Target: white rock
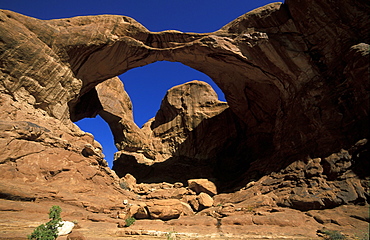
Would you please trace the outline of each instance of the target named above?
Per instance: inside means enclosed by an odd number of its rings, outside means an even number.
[[[66,235],[70,233],[72,230],[75,224],[73,222],[67,221],[62,221],[59,223],[64,224],[60,227],[58,227],[58,236]]]

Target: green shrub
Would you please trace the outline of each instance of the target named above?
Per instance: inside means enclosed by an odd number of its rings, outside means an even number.
[[[60,223],[62,220],[60,216],[61,211],[62,211],[60,207],[58,206],[52,206],[52,207],[49,211],[49,217],[50,221],[45,224],[41,224],[41,225],[37,227],[31,235],[28,235],[28,239],[31,240],[54,240],[58,237],[58,232],[57,228],[63,225]]]
[[[176,238],[176,231],[169,231],[171,232],[167,232],[166,235],[166,239],[169,240],[175,240]]]
[[[369,240],[369,233],[367,232],[362,232],[362,230],[360,234],[356,234],[355,237],[356,240]]]
[[[122,189],[126,190],[130,190],[128,183],[124,181],[120,181],[120,183],[119,184]]]
[[[335,230],[326,230],[322,232],[326,235],[327,235],[329,240],[343,240],[347,238],[339,232]]]
[[[254,208],[253,206],[248,206],[246,210],[249,212],[253,212]]]
[[[126,225],[124,226],[128,227],[132,225],[132,223],[133,225],[136,220],[134,217],[129,217],[131,218],[127,218],[125,221]]]

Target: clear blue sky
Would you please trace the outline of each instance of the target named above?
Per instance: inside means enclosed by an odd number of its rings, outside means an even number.
[[[8,9],[29,16],[41,19],[52,19],[88,15],[111,14],[130,16],[142,24],[151,31],[176,30],[184,32],[192,32],[203,33],[215,31],[246,12],[275,1],[266,0],[151,0],[34,0],[0,0],[0,9]],[[124,83],[126,90],[130,96],[133,103],[135,123],[140,127],[149,119],[155,115],[167,90],[173,86],[193,80],[202,80],[208,82],[215,88],[217,87],[208,76],[198,71],[179,63],[157,62],[149,65],[131,70],[119,76]],[[112,167],[113,155],[117,150],[114,146],[113,139],[108,126],[101,118],[80,120],[77,124],[82,130],[92,133],[103,146],[103,151],[110,167]],[[216,89],[221,101],[225,99],[220,90]]]

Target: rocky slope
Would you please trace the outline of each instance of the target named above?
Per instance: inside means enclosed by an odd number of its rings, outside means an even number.
[[[129,171],[141,182],[169,182],[170,186],[186,185],[189,179],[208,178],[218,186],[218,194],[210,198],[184,188],[175,194],[178,206],[192,205],[191,211],[197,216],[206,215],[208,220],[194,220],[205,224],[210,232],[230,224],[234,230],[229,231],[234,236],[252,233],[257,224],[260,232],[281,232],[281,226],[300,227],[291,223],[282,223],[277,220],[292,214],[310,226],[309,233],[286,231],[286,236],[299,235],[312,237],[324,226],[347,231],[346,235],[355,235],[353,228],[364,229],[370,220],[355,212],[368,208],[368,173],[363,171],[369,165],[368,146],[369,132],[369,65],[370,7],[367,1],[287,1],[283,4],[273,3],[245,14],[215,32],[201,34],[173,31],[151,32],[130,17],[108,15],[80,17],[43,21],[5,10],[0,10],[0,169],[3,173],[0,177],[1,218],[4,229],[14,229],[17,225],[28,226],[35,220],[24,217],[24,213],[40,213],[38,206],[45,206],[51,202],[57,203],[73,212],[92,229],[88,221],[121,221],[107,216],[117,212],[124,212],[128,209],[123,200],[133,201],[133,205],[142,206],[154,216],[164,203],[149,201],[139,200],[150,193],[125,189],[124,178]],[[196,81],[169,89],[156,116],[141,129],[132,122],[131,104],[122,84],[116,77],[130,69],[161,60],[181,62],[210,76],[226,95],[227,103],[219,102],[209,85]],[[119,176],[108,168],[101,152],[101,147],[92,136],[79,130],[72,122],[87,117],[95,117],[99,113],[111,127],[118,150],[114,166]],[[181,214],[175,214],[180,219],[172,225],[168,222],[140,222],[162,230],[170,225],[195,230]],[[249,216],[249,202],[244,204],[252,195],[258,198],[252,203],[269,202],[253,207],[253,216]],[[243,220],[233,214],[226,214],[223,206],[230,206],[231,212],[241,213]],[[344,214],[343,220],[333,216],[332,208]],[[7,238],[15,236],[12,231],[4,230],[1,237]],[[173,200],[164,199],[168,206],[172,206]]]

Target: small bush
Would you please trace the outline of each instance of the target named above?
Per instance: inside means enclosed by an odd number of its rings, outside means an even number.
[[[254,207],[252,206],[248,206],[245,210],[248,212],[253,212],[254,211]]]
[[[343,240],[347,238],[339,232],[335,230],[326,230],[322,232],[326,235],[327,235],[329,240]]]
[[[369,233],[365,232],[362,232],[362,230],[360,234],[356,234],[355,237],[356,240],[369,240]]]
[[[128,183],[124,181],[120,181],[120,183],[119,184],[122,189],[126,190],[130,190]]]
[[[36,228],[32,234],[27,236],[29,240],[54,240],[58,237],[58,232],[57,228],[63,225],[60,223],[62,220],[60,216],[61,211],[62,211],[60,207],[58,206],[52,206],[52,207],[49,211],[49,217],[50,221],[45,224],[42,224]]]
[[[167,232],[166,235],[166,239],[169,240],[175,240],[176,238],[176,231],[169,231],[171,232]]]
[[[127,218],[125,221],[126,225],[124,226],[128,227],[132,225],[132,223],[133,225],[136,220],[134,217],[129,217],[131,218]]]

